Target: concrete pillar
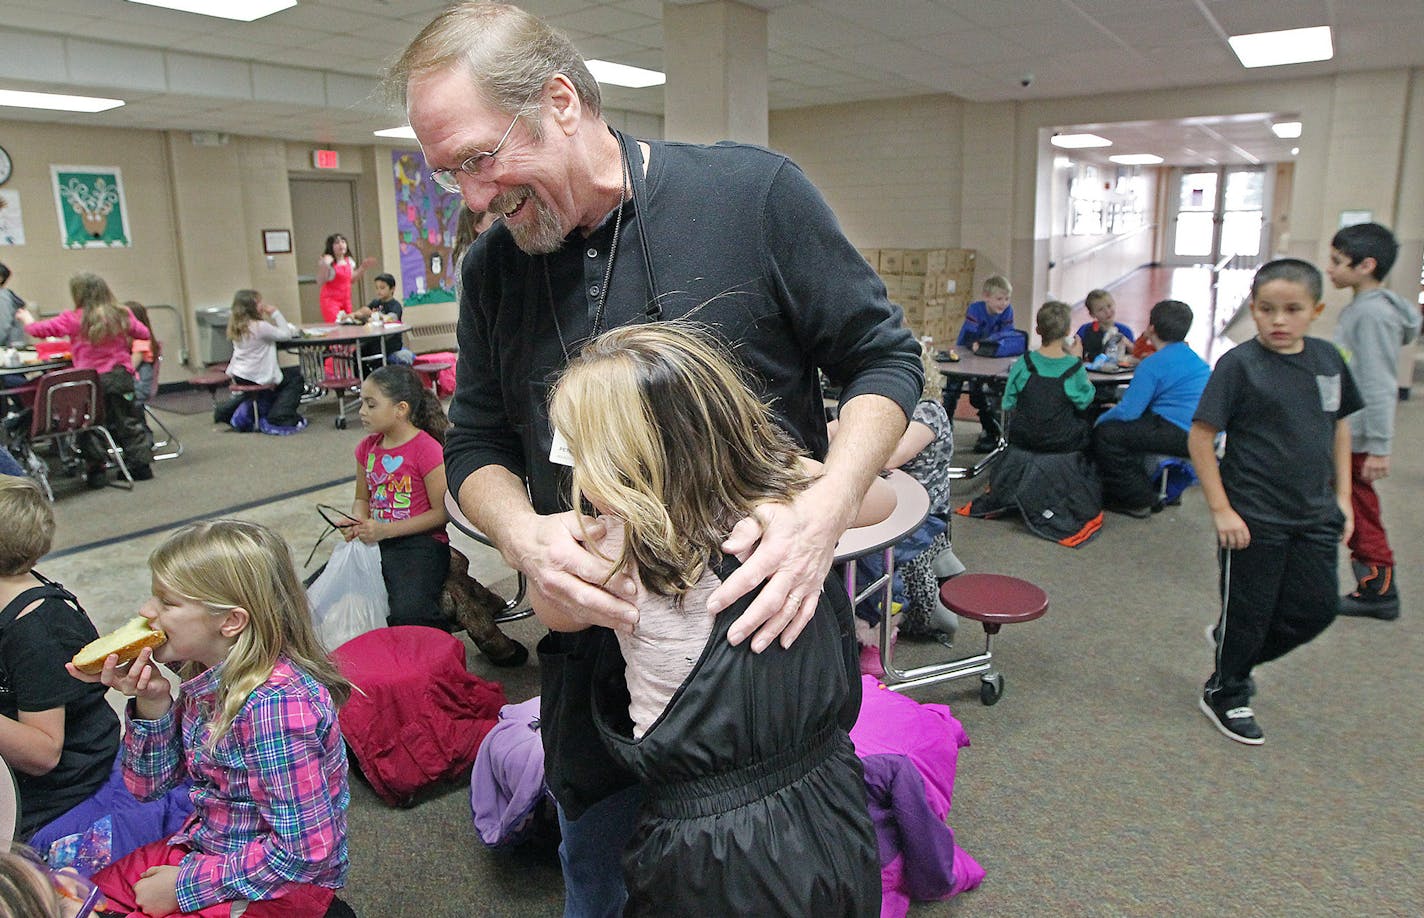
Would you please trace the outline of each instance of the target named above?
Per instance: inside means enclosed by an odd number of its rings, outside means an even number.
[[[671,140],[703,143],[730,140],[766,145],[768,141],[767,12],[727,0],[686,5],[663,2],[664,66],[667,79],[664,89],[664,138]]]

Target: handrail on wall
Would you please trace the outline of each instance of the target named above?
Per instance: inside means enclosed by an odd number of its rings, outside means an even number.
[[[145,306],[151,312],[155,310],[165,310],[172,313],[179,333],[179,362],[186,367],[189,357],[189,351],[186,324],[176,307],[168,304],[156,304]]]
[[[1066,267],[1091,256],[1103,250],[1122,243],[1146,231],[1156,229],[1156,223],[1146,224],[1137,230],[1119,235],[1093,246],[1086,250],[1069,255],[1058,261],[1050,260],[1048,266],[1049,270]]]

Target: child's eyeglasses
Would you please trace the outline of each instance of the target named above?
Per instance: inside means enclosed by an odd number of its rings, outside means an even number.
[[[360,520],[337,508],[323,504],[317,504],[316,508],[318,513],[327,524],[327,528],[322,533],[313,546],[303,566],[304,568],[310,565],[317,549],[331,533],[360,524]]]

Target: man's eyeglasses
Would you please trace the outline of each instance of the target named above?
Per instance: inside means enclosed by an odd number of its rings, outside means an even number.
[[[479,176],[483,168],[493,159],[503,146],[521,115],[517,114],[493,150],[475,152],[454,169],[438,169],[431,172],[430,177],[440,188],[451,193],[460,193],[459,174],[462,173],[473,176]]]

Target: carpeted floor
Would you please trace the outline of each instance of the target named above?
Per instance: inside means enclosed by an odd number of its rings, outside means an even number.
[[[1424,441],[1424,403],[1401,405],[1394,473],[1380,488],[1398,561],[1405,611],[1397,623],[1342,619],[1311,645],[1259,670],[1256,709],[1268,739],[1265,747],[1247,748],[1222,738],[1194,706],[1211,661],[1201,628],[1216,615],[1213,533],[1199,488],[1188,492],[1182,506],[1142,521],[1110,515],[1098,539],[1075,551],[1037,539],[1016,522],[954,519],[954,548],[971,570],[1005,572],[1033,580],[1048,592],[1052,605],[1044,619],[1003,631],[995,655],[1006,677],[1005,697],[993,708],[980,705],[974,679],[916,690],[916,699],[950,704],[974,742],[962,755],[950,826],[989,873],[983,887],[946,903],[916,905],[911,915],[1311,916],[1417,914],[1424,890],[1419,827],[1424,810],[1419,761],[1424,725],[1412,700],[1424,696],[1424,577],[1424,526],[1412,509],[1424,489],[1424,457],[1409,445]],[[352,869],[345,897],[364,918],[559,915],[562,885],[556,861],[541,855],[487,852],[471,830],[467,785],[458,782],[432,791],[410,810],[389,809],[356,780],[349,817]],[[217,433],[199,419],[179,419],[189,452],[135,492],[66,493],[56,504],[65,545],[92,542],[349,475],[357,431],[335,431],[319,408],[307,433],[287,439]],[[40,569],[63,580],[105,620],[128,613],[146,593],[144,561],[158,534],[46,559]],[[346,484],[243,511],[280,529],[303,558],[317,527],[310,505],[317,499],[340,504]],[[470,649],[471,671],[502,682],[511,701],[538,692],[537,660],[517,671],[496,671]],[[532,649],[541,628],[527,619],[508,630]],[[903,663],[922,661],[939,648],[901,643]],[[500,579],[498,557],[486,550],[486,583]],[[958,640],[965,653],[978,646],[967,626]],[[958,485],[958,499],[970,497],[973,483]]]

